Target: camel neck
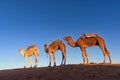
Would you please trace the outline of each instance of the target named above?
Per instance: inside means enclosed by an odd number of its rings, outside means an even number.
[[[75,47],[76,47],[76,42],[72,41],[74,40],[69,40],[68,43],[70,46]]]

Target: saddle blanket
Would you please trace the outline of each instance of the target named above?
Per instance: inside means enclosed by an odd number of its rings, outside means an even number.
[[[86,34],[86,37],[96,37],[98,35],[95,33],[91,34]]]

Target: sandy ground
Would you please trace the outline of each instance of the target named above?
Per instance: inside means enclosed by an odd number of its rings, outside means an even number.
[[[3,70],[0,71],[0,80],[120,80],[120,64],[110,64],[112,65],[108,64],[104,65],[105,64],[87,64],[85,65],[81,64],[79,65],[68,65],[64,66],[48,67],[43,67],[33,68],[19,69]]]

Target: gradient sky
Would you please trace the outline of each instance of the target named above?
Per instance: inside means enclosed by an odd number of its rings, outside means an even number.
[[[86,33],[96,33],[103,38],[104,38],[106,45],[107,49],[111,52],[111,55],[113,63],[120,63],[120,35],[119,37],[120,31],[119,32],[120,22],[120,1],[118,0],[0,0],[0,69],[22,68],[23,68],[25,62],[25,58],[20,55],[19,51],[20,47],[26,49],[28,45],[29,46],[33,44],[36,44],[40,51],[39,56],[39,63],[38,67],[48,66],[49,62],[49,58],[47,57],[45,52],[44,49],[44,44],[50,44],[52,40],[53,41],[60,39],[61,40],[65,43],[66,47],[67,57],[67,64],[78,64],[83,62],[81,52],[79,48],[78,47],[74,48],[73,48],[66,43],[63,39],[64,36],[71,36],[75,42],[82,34],[82,32]],[[97,47],[93,47],[87,48],[87,50],[89,57],[90,62],[103,62],[103,54],[101,50]],[[57,65],[59,65],[61,61],[62,56],[60,51],[57,51],[56,54],[57,61]],[[33,66],[34,64],[34,56],[33,58]],[[28,64],[27,68],[30,65]],[[107,60],[108,62],[108,57]]]

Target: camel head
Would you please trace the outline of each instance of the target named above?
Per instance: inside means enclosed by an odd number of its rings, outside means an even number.
[[[64,41],[65,40],[68,42],[73,39],[69,36],[65,36],[67,37],[64,37]]]
[[[23,48],[21,48],[20,51],[21,55],[24,56],[25,56],[25,52]]]

